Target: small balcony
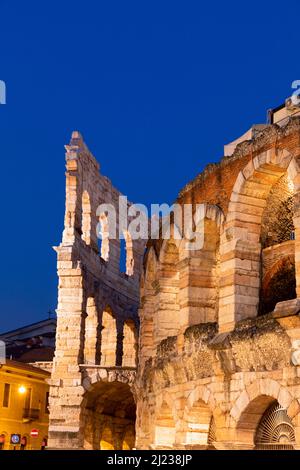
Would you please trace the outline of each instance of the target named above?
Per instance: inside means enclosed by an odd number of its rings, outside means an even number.
[[[39,415],[40,411],[39,409],[28,408],[24,408],[23,411],[23,422],[27,422],[34,421],[39,419]]]

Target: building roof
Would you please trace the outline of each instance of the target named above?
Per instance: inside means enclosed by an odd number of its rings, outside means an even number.
[[[30,372],[38,374],[43,375],[46,377],[50,377],[50,373],[38,367],[35,367],[31,365],[25,363],[7,359],[5,363],[0,365],[0,370],[6,367],[11,368],[18,369],[23,371]]]
[[[45,361],[51,361],[53,358],[55,346],[56,320],[55,318],[51,318],[28,325],[0,334],[0,340],[4,341],[6,350],[6,357],[24,362]]]
[[[56,318],[51,318],[37,322],[6,332],[0,333],[0,340],[4,337],[9,338],[16,336],[23,339],[28,337],[32,337],[34,332],[34,335],[38,335],[44,332],[45,328],[50,330],[55,331],[56,327]]]

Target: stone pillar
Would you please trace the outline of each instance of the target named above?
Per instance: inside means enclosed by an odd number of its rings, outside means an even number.
[[[98,326],[98,315],[97,308],[95,303],[95,299],[93,297],[89,297],[87,300],[86,314],[87,314],[85,322],[85,334],[84,357],[84,363],[89,364],[96,364],[96,357],[97,353],[96,348],[97,348]]]
[[[188,327],[199,323],[214,322],[217,320],[217,312],[218,308],[217,297],[217,281],[216,277],[217,261],[217,253],[219,234],[219,229],[213,221],[209,220],[203,220],[202,226],[203,238],[203,245],[201,249],[190,251],[186,251],[187,257],[179,262],[180,282],[179,302],[180,304],[180,321],[181,331],[183,331]]]
[[[259,300],[260,272],[260,263],[261,247],[260,243],[253,243],[245,242],[242,240],[234,239],[222,246],[220,256],[219,312],[219,331],[223,332],[232,330],[236,322],[248,318],[257,316]]]
[[[101,366],[107,367],[111,367],[116,365],[117,343],[117,332],[116,319],[110,307],[105,307],[102,316],[101,344]]]
[[[134,322],[129,319],[124,322],[123,337],[123,348],[122,365],[125,367],[136,367],[137,363],[137,334]]]
[[[80,266],[68,269],[62,266],[68,265],[72,257],[72,248],[62,246],[57,249],[59,270],[59,288],[57,318],[56,348],[50,385],[50,399],[49,448],[81,448],[83,444],[83,436],[80,429],[82,425],[81,406],[84,390],[81,384],[81,376],[79,365],[83,359],[84,332],[85,310],[86,309],[83,286],[83,274]]]
[[[179,254],[178,249],[173,239],[169,240],[165,240],[160,255],[160,261],[159,280],[157,284],[158,288],[158,308],[154,320],[154,343],[156,347],[161,341],[169,336],[173,336],[177,335],[180,329],[180,310],[178,293],[179,295],[179,272],[178,268]]]
[[[142,280],[141,295],[141,299],[139,313],[140,323],[139,346],[139,367],[142,372],[145,362],[154,355],[154,319],[156,315],[158,298],[158,283],[156,282],[157,268],[158,262],[153,248],[151,248],[148,254],[146,270],[145,276]]]

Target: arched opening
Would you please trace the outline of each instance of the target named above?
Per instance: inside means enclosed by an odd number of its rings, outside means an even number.
[[[102,318],[101,341],[101,366],[109,367],[116,366],[117,340],[116,319],[110,307],[107,305],[103,311]]]
[[[249,448],[262,449],[269,449],[280,450],[294,445],[295,439],[293,428],[291,421],[287,414],[287,411],[272,397],[265,395],[261,395],[250,402],[240,417],[237,426],[237,440],[249,446]]]
[[[87,417],[84,426],[84,448],[89,449],[112,450],[129,450],[135,447],[135,430],[136,408],[132,392],[128,384],[116,381],[108,383],[103,382],[99,382],[93,385],[90,391],[87,392],[84,397],[83,408],[84,413]]]
[[[179,309],[180,309],[178,296],[179,292],[179,271],[178,267],[179,257],[179,252],[174,240],[170,239],[165,241],[160,256],[159,296],[159,308],[155,320],[155,328],[154,337],[157,344],[169,336],[176,336],[180,328],[180,322]]]
[[[132,238],[129,232],[125,230],[123,232],[123,238],[120,238],[120,272],[123,272],[127,274],[125,275],[132,276],[134,273],[134,264],[133,247],[133,243]]]
[[[104,261],[108,261],[109,257],[109,226],[107,214],[103,213],[101,213],[99,217],[99,222],[97,228],[98,240],[98,244],[100,256]]]
[[[293,450],[295,443],[295,432],[291,420],[288,415],[286,409],[280,406],[276,400],[274,403],[270,405],[263,415],[258,425],[255,436],[255,450]]]
[[[172,411],[168,404],[164,401],[162,404],[158,414],[156,418],[155,427],[155,434],[154,439],[155,447],[165,449],[172,448],[175,442],[175,435],[176,433],[175,422]]]
[[[249,444],[249,448],[253,448],[254,442],[255,433],[261,418],[267,408],[274,402],[274,398],[266,395],[261,395],[250,402],[245,409],[241,415],[237,424],[237,440],[246,444]]]
[[[274,185],[271,189],[266,201],[266,205],[262,215],[261,230],[261,234],[260,238],[263,249],[267,247],[276,245],[286,241],[291,240],[295,229],[293,220],[294,210],[294,186],[286,172]]]
[[[283,240],[287,237],[283,226],[272,234],[268,233],[273,221],[273,211],[269,212],[267,207],[268,199],[273,188],[275,196],[284,190],[280,186],[280,179],[290,177],[291,194],[287,197],[283,196],[277,198],[279,212],[286,203],[287,207],[286,214],[287,220],[291,221],[291,208],[289,202],[293,196],[293,189],[292,179],[297,175],[297,170],[291,159],[291,155],[284,150],[271,149],[254,157],[239,174],[234,185],[230,200],[220,249],[221,255],[220,269],[226,282],[220,287],[219,316],[220,332],[232,330],[236,322],[249,318],[257,316],[259,308],[259,304],[262,267],[261,263],[262,247],[262,240],[269,244],[278,239]],[[276,184],[278,188],[275,192]]]
[[[90,197],[86,189],[83,193],[82,198],[82,226],[81,228],[82,234],[81,236],[87,245],[90,245],[91,241],[91,208]]]
[[[191,408],[186,414],[186,424],[185,443],[189,448],[202,449],[207,449],[211,445],[213,440],[215,440],[215,433],[214,422],[211,411],[207,405],[202,400],[198,400]]]
[[[296,298],[296,284],[295,263],[294,256],[293,259],[287,258],[280,259],[275,265],[271,267],[264,277],[261,290],[259,315],[262,315],[273,311],[277,303],[279,302]]]
[[[137,333],[134,321],[129,319],[124,322],[123,339],[123,350],[122,365],[126,367],[136,367],[137,363]]]

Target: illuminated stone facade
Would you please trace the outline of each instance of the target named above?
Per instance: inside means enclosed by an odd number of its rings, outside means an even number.
[[[253,132],[251,139],[241,142],[217,164],[210,165],[178,195],[177,203],[201,205],[201,216],[196,222],[196,230],[203,237],[200,249],[187,250],[186,239],[149,240],[144,257],[145,242],[127,240],[127,274],[119,271],[120,240],[110,240],[105,215],[99,215],[102,229],[102,244],[99,251],[96,236],[96,208],[102,202],[117,203],[118,193],[100,173],[97,162],[87,149],[78,133],[74,133],[67,149],[67,190],[65,227],[62,244],[57,248],[58,258],[59,292],[56,349],[51,381],[49,447],[100,449],[200,448],[235,449],[297,447],[300,443],[300,300],[300,117],[291,117],[281,125],[266,125]],[[271,431],[264,439],[264,427]]]

